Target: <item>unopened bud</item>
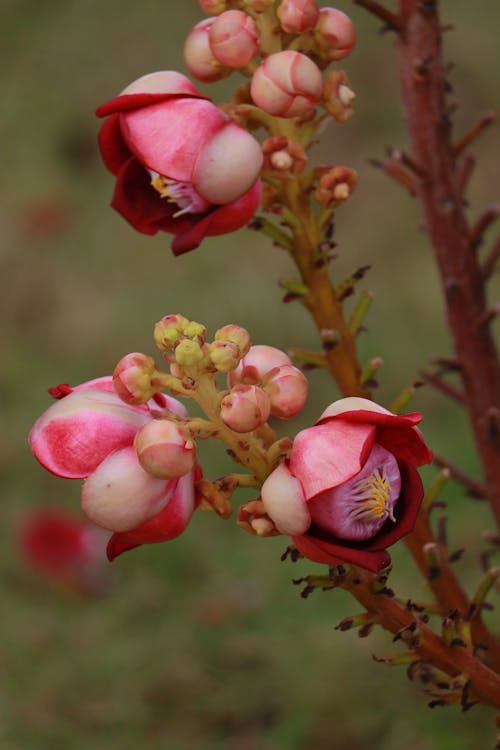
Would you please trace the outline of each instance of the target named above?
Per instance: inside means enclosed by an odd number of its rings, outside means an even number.
[[[316,200],[325,208],[335,208],[341,203],[348,199],[357,186],[357,173],[353,170],[346,167],[338,166],[332,168],[322,175],[315,193]]]
[[[349,55],[354,47],[356,42],[356,31],[353,23],[347,15],[338,9],[327,7],[320,10],[319,15],[314,31],[314,36],[317,51],[322,59],[328,62],[339,60]]]
[[[128,354],[120,360],[115,369],[113,376],[113,384],[117,394],[123,401],[129,404],[134,405],[144,404],[152,397],[156,390],[151,384],[151,380],[156,368],[153,359],[147,355],[138,352]]]
[[[241,354],[239,348],[233,342],[221,340],[223,341],[215,341],[210,344],[209,351],[210,360],[215,367],[220,372],[228,372],[234,369],[238,364],[241,358]]]
[[[235,344],[238,348],[241,356],[245,356],[248,352],[251,346],[251,340],[250,335],[246,329],[240,326],[233,324],[229,324],[217,330],[214,337],[215,341],[227,341]]]
[[[214,20],[212,17],[197,24],[187,36],[184,46],[184,60],[187,68],[193,77],[199,80],[207,83],[217,81],[222,79],[231,73],[231,68],[222,65],[214,55],[210,47],[209,38],[209,32]]]
[[[166,419],[155,419],[142,426],[138,431],[135,438],[134,445],[139,461],[143,469],[154,476],[165,479],[175,479],[188,473],[193,469],[196,459],[196,449],[195,444],[184,427]]]
[[[195,341],[188,339],[184,339],[175,347],[175,358],[177,363],[182,366],[190,367],[196,365],[202,360],[204,355],[201,346]]]
[[[264,169],[272,169],[279,173],[291,170],[294,175],[298,175],[305,167],[307,163],[307,156],[303,147],[299,142],[283,136],[272,136],[264,141],[262,145],[262,151],[264,155]]]
[[[322,87],[322,76],[321,72],[314,62],[307,56],[298,52],[288,50],[273,54],[266,58],[254,73],[251,84],[251,95],[255,104],[271,115],[282,117],[294,117],[306,114],[317,104],[321,95]]]
[[[265,376],[262,382],[262,387],[270,399],[271,407],[271,414],[284,419],[288,419],[299,413],[305,405],[308,395],[308,382],[305,376],[299,369],[292,365],[283,365],[272,370]]]
[[[270,161],[274,169],[281,171],[285,171],[290,169],[293,164],[293,160],[289,153],[285,151],[278,151],[271,154]]]
[[[201,324],[194,321],[190,321],[184,328],[184,336],[193,340],[197,340],[201,344],[205,343],[206,337],[206,327]]]
[[[241,10],[230,10],[221,14],[214,20],[209,32],[209,40],[212,53],[221,64],[233,68],[241,68],[248,64],[258,51],[259,41],[257,26],[251,16]]]
[[[328,73],[325,82],[323,90],[323,104],[326,110],[340,123],[346,122],[352,115],[354,111],[353,106],[355,94],[350,87],[346,74],[342,71],[335,70]]]
[[[227,9],[227,0],[199,0],[200,7],[207,15],[211,15],[216,16],[223,12]]]
[[[265,345],[256,345],[251,347],[236,369],[231,372],[228,377],[229,386],[232,386],[238,383],[255,385],[261,382],[266,374],[274,368],[284,365],[291,365],[292,363],[289,357],[282,351],[274,347]]]
[[[300,34],[313,28],[318,20],[319,12],[318,6],[314,0],[283,0],[278,9],[277,14],[282,27],[287,33]]]
[[[236,385],[223,399],[221,403],[221,419],[226,425],[236,432],[241,433],[251,432],[264,424],[268,419],[270,412],[270,402],[268,397],[262,389],[253,385]]]
[[[179,314],[171,314],[164,317],[156,323],[153,334],[156,345],[160,350],[167,351],[173,348],[175,342],[181,338],[185,328],[189,322],[187,318]]]

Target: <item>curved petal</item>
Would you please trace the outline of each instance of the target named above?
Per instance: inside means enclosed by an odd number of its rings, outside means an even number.
[[[291,473],[285,464],[280,464],[267,478],[261,488],[261,498],[267,513],[274,523],[279,532],[286,535],[304,534],[311,523],[311,516],[299,481]]]
[[[29,443],[36,458],[47,470],[59,476],[72,479],[87,477],[112,452],[131,444],[139,427],[148,420],[148,414],[121,401],[116,394],[94,389],[73,391],[62,399],[55,402],[47,410],[35,423],[29,435]]]
[[[199,93],[195,93],[187,91],[184,92],[180,91],[171,93],[136,93],[119,95],[99,106],[96,110],[97,117],[102,118],[118,113],[145,107],[174,99],[184,98],[207,99]],[[197,91],[194,86],[192,88]]]
[[[124,112],[120,116],[120,125],[122,134],[129,148],[141,163],[164,176],[183,182],[191,182],[195,161],[205,146],[224,126],[229,118],[208,100],[184,97],[162,102]]]
[[[177,480],[177,485],[173,495],[169,502],[159,513],[136,528],[126,532],[113,534],[108,544],[107,551],[108,559],[111,561],[116,557],[126,551],[146,543],[157,543],[171,540],[178,536],[185,530],[196,507],[195,498],[193,472]]]
[[[98,143],[102,158],[106,166],[113,174],[117,174],[124,163],[131,157],[131,153],[122,136],[120,126],[118,113],[109,117],[103,124],[98,135]]]
[[[338,544],[327,542],[306,534],[301,536],[292,537],[292,541],[303,555],[312,561],[332,566],[341,563],[353,564],[374,572],[378,572],[390,563],[390,554],[385,550],[367,550],[348,547]]]
[[[172,243],[172,250],[176,256],[194,249],[199,246],[205,236],[221,235],[235,231],[249,222],[259,205],[261,197],[261,182],[258,180],[250,190],[238,199],[216,209],[197,220],[195,216],[191,217],[192,221],[189,225],[184,227],[179,224],[175,229],[176,236]]]
[[[378,404],[368,399],[360,397],[347,397],[337,400],[329,405],[320,416],[316,423],[317,424],[321,423],[329,418],[338,416],[347,412],[361,411],[376,411],[394,416],[391,412]]]
[[[83,486],[81,498],[82,510],[97,525],[112,531],[127,531],[146,521],[162,510],[170,500],[176,485],[175,480],[160,479],[146,472],[139,463],[136,452],[131,445],[107,456],[87,479]]]
[[[299,479],[304,489],[306,500],[310,500],[318,494],[334,487],[351,478],[361,470],[373,446],[376,428],[368,424],[353,424],[340,419],[335,419],[320,425],[316,425],[299,432],[294,441],[290,459],[290,469],[293,475]]]
[[[159,195],[150,184],[150,176],[143,166],[132,156],[122,167],[118,174],[114,193],[111,204],[134,228],[143,233],[153,235],[160,231],[174,233],[184,228],[189,229],[191,223],[186,217],[172,218],[175,208]]]

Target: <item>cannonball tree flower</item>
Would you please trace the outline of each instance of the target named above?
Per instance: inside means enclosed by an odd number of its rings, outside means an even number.
[[[173,71],[162,71],[143,76],[125,88],[121,94],[97,108],[97,116],[106,118],[99,134],[99,145],[105,164],[117,178],[111,205],[138,231],[151,235],[161,231],[176,235],[171,246],[175,255],[197,248],[205,236],[224,234],[236,230],[248,222],[259,205],[261,192],[259,173],[262,162],[261,148],[256,140],[201,94],[185,76]]]
[[[333,565],[343,562],[357,565],[372,571],[378,571],[389,564],[390,556],[386,549],[412,530],[421,504],[424,489],[416,467],[431,462],[432,456],[416,426],[422,415],[415,413],[397,416],[367,399],[351,397],[333,403],[325,411],[315,425],[300,432],[295,438],[289,460],[272,472],[262,487],[262,499],[267,512],[280,532],[291,536],[294,543],[304,556],[316,562]]]
[[[123,402],[115,392],[112,377],[104,377],[77,386],[49,407],[33,426],[29,438],[31,449],[38,460],[51,474],[70,479],[84,479],[81,501],[83,511],[96,525],[114,532],[108,544],[107,553],[110,560],[125,551],[142,544],[166,541],[174,538],[184,531],[195,508],[194,473],[189,462],[183,476],[170,479],[160,478],[142,468],[133,444],[137,434],[153,417],[152,411],[162,407],[182,418],[188,417],[182,404],[172,397],[156,394],[154,402],[136,406]]]
[[[312,110],[321,97],[323,85],[322,73],[317,66],[310,58],[303,54],[292,50],[285,50],[268,56],[255,72],[251,82],[251,96],[255,104],[271,115],[288,118],[304,115]]]

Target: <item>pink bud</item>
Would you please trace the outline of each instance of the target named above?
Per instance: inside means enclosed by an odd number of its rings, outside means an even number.
[[[297,368],[292,365],[283,365],[272,370],[265,376],[262,382],[262,387],[269,397],[271,404],[271,415],[286,419],[293,417],[303,409],[307,400],[308,392],[308,381],[302,372]]]
[[[300,481],[294,477],[285,465],[281,464],[271,473],[262,486],[261,493],[261,498],[267,513],[281,533],[294,536],[305,533],[311,523],[311,518]]]
[[[191,471],[195,465],[196,455],[196,448],[187,431],[180,425],[165,419],[157,419],[149,422],[139,429],[135,438],[134,445],[140,464],[144,470],[156,477],[164,479],[174,479],[184,475]]]
[[[259,43],[257,26],[251,16],[239,10],[230,10],[221,14],[213,21],[209,33],[210,47],[213,54],[221,64],[234,68],[241,68],[248,64],[258,51]]]
[[[227,341],[235,344],[238,348],[241,356],[245,356],[248,352],[251,346],[251,340],[250,335],[247,330],[240,326],[233,324],[229,324],[216,331],[214,338],[215,341]]]
[[[263,390],[256,386],[252,385],[236,385],[223,399],[221,403],[221,418],[226,425],[236,432],[242,433],[251,432],[264,424],[268,419],[270,412],[270,402],[268,397]]]
[[[81,497],[82,509],[93,522],[102,527],[114,531],[128,531],[159,513],[168,502],[176,485],[175,481],[170,482],[153,476],[140,466],[134,448],[130,446],[110,454],[85,481]]]
[[[229,374],[228,379],[229,386],[232,386],[238,383],[249,384],[257,384],[261,382],[266,374],[274,368],[284,365],[292,365],[290,358],[283,352],[277,348],[265,345],[256,345],[251,347],[236,369]]]
[[[353,23],[347,15],[338,9],[327,7],[321,9],[317,23],[314,29],[314,36],[317,48],[322,58],[328,61],[334,61],[339,60],[349,55],[354,47],[356,42],[356,31]]]
[[[209,43],[209,31],[215,18],[209,18],[197,24],[187,36],[184,47],[184,59],[186,66],[191,74],[200,81],[207,82],[212,82],[220,80],[230,74],[231,68],[222,65],[214,56]]]
[[[313,28],[317,21],[319,13],[318,6],[314,0],[283,0],[279,7],[277,13],[282,27],[287,33],[300,34]]]
[[[241,358],[241,354],[239,348],[232,342],[222,340],[224,341],[215,341],[210,344],[209,349],[209,355],[212,363],[219,372],[228,372],[234,369],[238,364]]]
[[[321,96],[323,84],[321,72],[312,60],[305,55],[298,52],[288,50],[273,54],[266,58],[254,73],[251,84],[251,95],[256,105],[260,107],[269,114],[281,117],[295,117],[309,112],[317,103]]]
[[[144,354],[135,352],[127,355],[121,359],[115,369],[113,376],[113,382],[116,392],[124,402],[133,405],[145,404],[153,395],[156,389],[151,384],[151,379],[155,371],[155,364],[152,358]]]

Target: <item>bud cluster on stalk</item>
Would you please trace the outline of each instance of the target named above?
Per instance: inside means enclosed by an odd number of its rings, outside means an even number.
[[[324,83],[322,71],[332,63],[341,60],[350,54],[356,42],[356,33],[353,23],[345,13],[333,7],[320,8],[314,0],[283,0],[278,4],[269,0],[200,0],[200,7],[210,17],[195,25],[187,37],[184,49],[184,59],[189,72],[197,79],[208,83],[220,80],[236,69],[251,78],[250,89],[251,100],[267,114],[278,117],[291,118],[309,116],[320,102],[340,122],[352,113],[353,91],[344,82],[343,102],[350,97],[349,106],[344,103],[344,111],[338,116],[330,110],[339,108],[330,102],[333,95],[331,82]]]

